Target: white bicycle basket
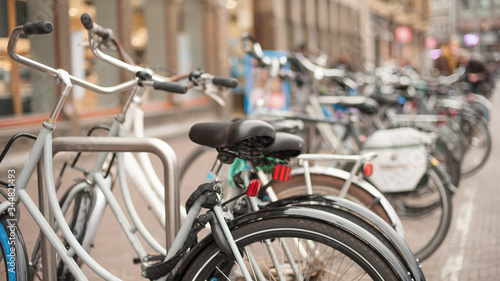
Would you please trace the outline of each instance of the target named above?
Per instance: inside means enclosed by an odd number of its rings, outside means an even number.
[[[389,193],[400,192],[406,192],[414,190],[427,171],[428,167],[428,159],[429,155],[427,146],[432,142],[431,137],[427,134],[412,128],[397,128],[377,131],[368,137],[363,148],[362,153],[371,152],[376,152],[379,156],[372,160],[374,171],[372,175],[369,179],[380,191]]]

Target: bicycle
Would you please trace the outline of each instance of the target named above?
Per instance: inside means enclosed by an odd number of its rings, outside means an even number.
[[[419,259],[423,260],[436,250],[445,237],[451,221],[452,208],[451,201],[451,194],[454,189],[448,176],[426,152],[423,159],[429,159],[421,165],[425,172],[420,180],[416,181],[414,186],[404,191],[400,189],[388,190],[385,183],[383,186],[374,185],[387,195],[391,195],[392,204],[400,214],[406,217],[406,221],[403,225],[406,233],[412,232],[417,234],[417,230],[422,229],[417,226],[412,227],[415,219],[434,219],[433,223],[428,223],[426,229],[433,227],[432,235],[423,243],[421,237],[412,240],[418,243],[413,245],[411,240],[407,240]],[[305,110],[306,116],[292,113],[270,112],[263,116],[269,117],[273,115],[279,118],[296,119],[311,122],[315,125],[309,127],[311,135],[308,140],[319,141],[326,146],[327,151],[332,152],[355,153],[361,151],[369,152],[375,150],[366,150],[368,142],[362,142],[362,134],[355,125],[355,118],[347,116],[342,120],[337,119],[329,120],[325,117],[326,110],[323,106],[337,103],[345,107],[353,107],[368,114],[372,114],[378,110],[373,104],[360,101],[363,97],[339,97],[308,95],[306,105],[302,106]],[[336,69],[327,69],[318,66],[309,61],[298,52],[294,57],[294,61],[298,64],[300,69],[315,76],[312,81],[325,77],[336,77],[347,83],[353,82],[343,76],[346,72]],[[272,67],[271,59],[263,56],[260,46],[251,36],[244,35],[242,44],[245,51],[254,57],[261,67]],[[402,200],[404,198],[411,199],[410,195],[421,196],[428,195],[433,193],[431,202]],[[332,183],[322,190],[326,192],[331,189],[332,194],[338,194],[341,187]],[[317,93],[314,82],[311,90],[303,80],[308,79],[306,74],[306,78],[302,78],[305,93]],[[418,141],[415,145],[427,151],[430,144],[422,143]],[[428,138],[415,131],[411,133],[422,139]],[[307,191],[304,180],[302,181],[302,192]],[[373,163],[383,164],[379,156]],[[434,213],[435,219],[427,214],[430,212]],[[314,144],[309,141],[307,145],[311,148]],[[324,186],[322,182],[318,180],[319,186]],[[326,116],[336,117],[332,113]],[[387,131],[388,137],[393,133]],[[378,168],[379,174],[383,169]],[[373,183],[373,176],[369,181]],[[283,73],[275,70],[277,74]],[[320,137],[315,137],[316,133]],[[286,60],[282,59],[282,63]]]
[[[446,163],[455,166],[447,169],[452,177],[454,185],[458,186],[458,177],[472,175],[480,169],[486,162],[491,152],[491,139],[487,125],[487,116],[492,104],[482,96],[471,94],[463,95],[459,82],[463,74],[460,70],[453,75],[436,80],[425,81],[419,77],[410,79],[417,81],[394,86],[399,89],[393,94],[370,93],[370,95],[384,105],[377,116],[378,120],[377,124],[384,124],[383,119],[387,119],[391,127],[405,125],[416,126],[423,130],[434,132],[448,139],[440,147],[443,152],[445,145],[452,146],[458,157],[446,157]],[[411,75],[399,77],[402,81]],[[452,158],[459,158],[454,162]],[[393,78],[388,80],[399,80]]]
[[[149,160],[146,158],[141,158],[141,164],[148,163],[145,166],[147,171],[148,168],[147,167],[151,165],[149,163],[148,165]],[[135,123],[134,126],[139,125],[136,127],[142,128],[141,122],[141,118],[136,118],[138,119],[134,119]],[[91,48],[96,55],[98,57],[102,57],[102,55],[98,53],[98,52],[97,48],[93,48],[92,44],[90,44]],[[203,84],[205,83],[200,83],[200,81],[194,82],[193,80],[194,84],[204,85]],[[139,129],[138,131],[138,135],[141,136],[142,134]],[[138,173],[136,169],[134,174]],[[206,84],[204,84],[210,86],[210,83]],[[150,175],[154,177],[154,173]],[[222,79],[219,83],[223,82],[223,80]],[[222,101],[218,100],[219,103],[222,103],[220,102]],[[231,83],[226,83],[226,85],[227,85]],[[215,96],[211,95],[212,98]],[[192,78],[192,75],[189,76]],[[120,51],[120,53],[122,52],[124,51]],[[138,115],[141,116],[141,114]]]
[[[164,261],[159,263],[152,263],[149,256],[143,253],[141,257],[141,263],[146,269],[146,275],[153,279],[168,275],[185,280],[194,280],[200,274],[206,273],[210,276],[221,273],[227,274],[232,270],[227,263],[213,270],[216,259],[234,257],[229,260],[237,261],[238,267],[235,274],[244,276],[246,280],[253,280],[248,271],[250,267],[257,276],[264,276],[258,265],[253,257],[261,252],[251,250],[248,245],[258,240],[263,241],[271,240],[280,242],[276,248],[294,247],[294,239],[286,247],[282,240],[289,237],[319,242],[330,248],[336,248],[373,279],[407,280],[411,278],[390,251],[379,241],[362,229],[338,217],[329,224],[317,221],[317,217],[332,217],[332,214],[316,209],[293,207],[271,209],[266,212],[257,212],[232,221],[230,230],[224,217],[221,202],[217,202],[203,218],[212,223],[212,236],[198,243],[186,240],[186,233],[190,232],[206,196],[221,197],[219,190],[213,190],[195,199],[187,218]],[[76,255],[103,279],[114,280],[118,279],[98,265],[85,251],[73,235],[62,214],[55,191],[52,170],[52,133],[63,103],[73,84],[101,93],[111,93],[129,89],[137,85],[173,91],[185,91],[185,87],[163,81],[157,77],[149,80],[140,77],[113,87],[100,87],[72,76],[63,70],[57,70],[14,53],[17,39],[21,34],[47,34],[53,29],[49,22],[27,23],[13,30],[9,43],[9,55],[16,61],[56,77],[63,86],[63,91],[48,119],[44,124],[30,154],[29,159],[17,179],[15,202],[23,203],[72,274],[79,280],[87,280],[72,257]],[[67,249],[25,191],[26,184],[42,156],[45,169],[44,175],[49,204],[56,218],[57,225],[70,247]],[[219,147],[237,153],[239,146],[254,149],[265,147],[273,141],[274,129],[265,123],[252,121],[249,127],[258,128],[259,134],[250,133],[237,124],[227,124],[240,134],[241,139],[236,139],[232,136],[221,136],[221,140],[230,147]],[[116,144],[131,143],[137,146],[147,144],[147,140],[130,140],[126,138],[71,138],[60,138],[58,145],[65,145],[69,151],[84,143],[88,145],[82,151],[125,151],[131,147],[120,147]],[[17,272],[21,275],[26,273],[27,266],[20,260],[12,267],[8,267],[8,278],[16,278]],[[107,197],[108,201],[112,198],[100,170],[92,175]],[[168,174],[168,184],[175,186],[175,158],[170,154]],[[298,271],[296,259],[289,259],[288,266],[295,276],[303,276],[310,272]],[[175,273],[169,272],[173,262],[177,265],[180,253],[186,254]],[[168,146],[161,142],[150,140],[159,149],[167,149],[162,152],[169,155]],[[7,201],[0,203],[0,210],[5,217],[11,202]],[[130,224],[123,222],[122,226],[132,242],[135,235],[130,233]],[[308,256],[318,262],[322,258],[312,252]],[[22,242],[15,245],[17,253],[22,252]],[[2,254],[7,257],[10,251],[4,247]],[[206,253],[209,253],[211,265],[206,263]],[[209,130],[208,125],[199,127],[201,131]],[[311,249],[304,246],[309,243],[297,243],[303,246],[302,250]],[[208,183],[217,189],[216,180]],[[122,162],[123,156],[119,153],[118,162]],[[273,272],[279,271],[282,267],[274,267]],[[314,274],[318,274],[318,268],[314,268]],[[223,164],[219,163],[214,172]],[[338,236],[330,237],[335,232]],[[342,245],[353,245],[348,248]],[[248,262],[243,261],[244,255]],[[173,213],[179,212],[173,209]]]
[[[135,113],[138,112],[139,114],[137,115],[133,114],[138,118],[134,118],[134,125],[135,131],[137,136],[142,136],[143,134],[141,130],[143,128],[142,123],[142,115],[140,112],[139,108],[135,108],[136,111],[132,111]],[[151,167],[151,165],[148,158],[146,157],[142,157],[140,158],[141,166],[142,164],[144,170],[148,172],[148,178],[154,177],[156,176]],[[348,209],[353,210],[357,210],[351,212],[357,213],[357,217],[365,213],[362,209],[350,208]],[[137,174],[141,167],[139,166],[136,167],[135,163],[133,166],[134,176],[137,176]],[[194,84],[199,85],[205,85],[209,86],[212,84],[208,83],[200,83],[200,81],[193,81]],[[99,52],[91,43],[90,46],[94,53]],[[392,215],[393,217],[392,221],[397,221],[397,217],[395,218],[394,219],[395,214],[393,211]],[[337,205],[341,207],[342,207],[342,204],[335,202],[336,203],[332,203],[332,205]],[[380,223],[377,223],[372,220],[371,219],[371,224],[377,225]],[[97,53],[96,56],[99,57],[103,57],[102,54]],[[208,78],[206,77],[200,77],[206,74],[203,74],[199,77],[202,78],[206,80]],[[189,75],[190,78],[195,78],[198,76],[194,77],[193,75]],[[159,181],[157,180],[152,180],[151,182],[153,183]],[[307,202],[311,202],[315,200],[307,200]],[[406,251],[403,249],[399,249],[399,251]],[[379,193],[375,195],[373,196],[380,196]],[[388,240],[394,240],[394,237]],[[215,95],[211,95],[212,99]],[[142,183],[141,188],[143,188],[143,184]],[[148,190],[148,188],[146,185],[146,190]],[[124,51],[120,51],[121,54]],[[227,86],[230,83],[226,83]],[[366,220],[370,221],[370,218]],[[382,229],[384,228],[382,227],[378,227]],[[390,236],[393,234],[387,234]],[[406,258],[408,258],[409,255],[408,254]],[[116,47],[120,48],[119,45]],[[221,103],[220,99],[218,102]],[[153,209],[155,209],[154,207],[153,205]],[[396,227],[397,229],[397,225],[396,223]],[[388,204],[388,201],[387,203],[384,204]],[[134,104],[133,102],[132,105]],[[141,182],[143,181],[138,181]],[[395,237],[398,238],[400,237]],[[390,242],[393,243],[395,242]],[[400,247],[402,246],[397,246]]]

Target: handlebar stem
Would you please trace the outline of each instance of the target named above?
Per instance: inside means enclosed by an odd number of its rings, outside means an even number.
[[[64,103],[72,88],[72,83],[70,77],[70,75],[66,71],[62,69],[58,69],[58,81],[63,87],[61,94],[57,100],[56,104],[53,109],[47,121],[48,122],[54,125],[63,107]]]

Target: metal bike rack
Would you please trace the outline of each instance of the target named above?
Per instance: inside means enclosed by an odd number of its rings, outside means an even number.
[[[162,140],[154,138],[107,137],[59,137],[53,139],[53,155],[61,151],[84,152],[147,152],[157,155],[162,162],[164,178],[165,194],[165,205],[166,223],[165,227],[166,233],[166,244],[168,249],[172,246],[175,236],[180,227],[180,208],[179,204],[180,200],[178,184],[178,167],[176,155],[172,148]]]

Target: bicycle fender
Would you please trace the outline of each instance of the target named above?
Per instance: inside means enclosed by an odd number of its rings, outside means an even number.
[[[379,202],[387,213],[396,231],[404,238],[404,229],[398,215],[393,207],[384,195],[375,187],[367,181],[357,176],[353,178],[352,183],[357,185],[373,196],[375,198],[379,198]],[[346,181],[350,177],[350,173],[346,171],[339,169],[331,167],[314,166],[309,168],[310,174],[317,174],[321,175],[330,176],[342,179]],[[297,168],[292,170],[292,177],[297,176],[304,176],[304,168]]]
[[[402,264],[399,258],[394,255],[381,241],[366,230],[350,221],[346,219],[328,212],[318,209],[312,208],[305,206],[286,206],[288,207],[271,208],[267,208],[238,217],[229,223],[230,230],[252,222],[282,217],[302,219],[309,219],[323,222],[342,229],[353,234],[377,251],[380,255],[394,271],[399,280],[426,280],[413,278],[412,273],[407,271],[405,265]],[[182,277],[183,273],[202,250],[213,241],[212,235],[199,242],[186,256],[179,269],[175,274],[172,280],[178,280]]]
[[[493,106],[490,100],[489,100],[485,97],[481,95],[476,94],[472,94],[474,95],[474,101],[482,105],[489,111],[491,111],[493,107]]]
[[[316,194],[311,195],[301,195],[283,199],[273,202],[266,206],[267,207],[306,206],[314,207],[312,205],[317,204],[325,207],[329,207],[333,209],[346,211],[362,219],[375,226],[394,246],[398,251],[416,280],[425,280],[422,270],[418,261],[411,250],[406,243],[401,235],[400,235],[385,221],[377,215],[368,209],[356,203],[349,200],[332,196]]]

